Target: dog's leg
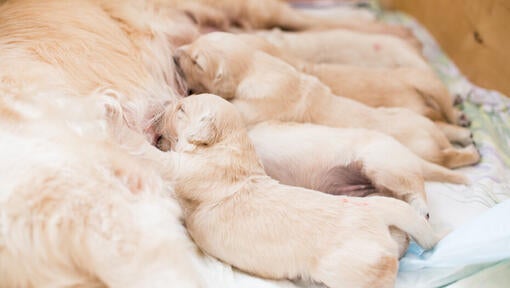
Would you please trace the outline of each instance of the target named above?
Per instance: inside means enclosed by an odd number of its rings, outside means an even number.
[[[442,150],[443,161],[443,165],[449,168],[456,168],[464,166],[474,165],[480,161],[480,155],[475,146],[474,145],[470,145],[459,150],[453,147]]]
[[[469,129],[442,122],[435,122],[436,126],[443,132],[450,141],[450,142],[464,146],[467,146],[473,144],[473,140],[471,131]]]
[[[398,252],[399,258],[399,259],[403,257],[407,250],[409,245],[410,239],[408,235],[403,231],[399,229],[392,226],[391,228],[390,226],[390,233],[393,239],[397,242],[399,250]]]
[[[378,161],[379,159],[372,161],[374,159],[364,159],[364,171],[366,175],[377,189],[383,191],[387,190],[387,193],[410,204],[421,216],[428,218],[429,216],[429,211],[426,199],[423,176],[417,171],[412,171],[420,168],[412,166],[416,163],[399,162],[398,156],[392,161]]]
[[[361,237],[341,244],[341,249],[332,250],[329,255],[324,255],[319,261],[317,268],[312,271],[312,279],[322,283],[331,288],[341,288],[348,287],[367,288],[372,287],[387,288],[394,287],[398,266],[398,250],[397,243],[391,238],[389,232],[387,238],[374,240],[371,241]],[[380,247],[384,242],[388,247]],[[377,244],[373,243],[377,240]]]
[[[226,14],[220,10],[210,6],[204,5],[191,1],[186,1],[179,4],[178,8],[185,13],[198,25],[203,29],[217,29],[225,31],[229,29],[231,23]]]

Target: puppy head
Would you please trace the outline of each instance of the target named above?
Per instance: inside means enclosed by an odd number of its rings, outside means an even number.
[[[186,80],[190,93],[212,93],[220,96],[226,99],[232,99],[235,95],[235,91],[244,74],[247,70],[251,55],[255,50],[246,45],[246,43],[232,34],[220,32],[214,32],[202,36],[191,44],[183,46],[177,49],[173,58],[176,66],[177,72]]]
[[[193,150],[197,147],[210,147],[225,140],[231,135],[244,128],[241,116],[232,104],[221,98],[215,95],[209,94],[200,94],[181,99],[177,104],[172,106],[167,109],[160,120],[158,129],[160,136],[156,144],[158,148],[164,151],[173,150],[179,152]]]

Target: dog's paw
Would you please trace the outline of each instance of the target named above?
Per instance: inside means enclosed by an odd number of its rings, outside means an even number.
[[[409,203],[417,212],[419,214],[428,220],[429,218],[429,210],[428,206],[424,200],[418,197],[415,197],[409,201]]]
[[[460,97],[462,96],[458,94],[456,95],[455,95],[453,103],[454,106],[457,106],[463,104],[464,101],[462,97]]]
[[[461,113],[458,120],[458,125],[464,127],[469,127],[471,125],[471,121],[467,116],[465,113]]]

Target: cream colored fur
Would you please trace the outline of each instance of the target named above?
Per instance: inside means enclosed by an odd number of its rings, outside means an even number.
[[[462,125],[468,124],[467,119],[459,110],[454,107],[450,96],[446,88],[431,70],[415,68],[375,68],[341,64],[317,64],[299,59],[270,43],[262,37],[251,34],[239,34],[238,37],[250,45],[271,55],[279,58],[292,65],[297,69],[308,74],[315,76],[330,88],[334,94],[356,100],[372,107],[402,107],[410,109],[435,121],[445,122]],[[455,132],[446,135],[451,141],[467,145],[472,143],[469,130],[455,127],[450,127],[446,124],[441,123],[440,128],[446,132],[450,128]]]
[[[187,18],[174,13],[170,7],[155,7],[152,1],[93,1],[81,0],[57,1],[18,0],[20,1],[8,1],[0,7],[0,64],[4,67],[10,67],[0,72],[0,80],[6,82],[27,82],[43,91],[52,91],[71,92],[79,97],[90,94],[96,91],[108,89],[116,91],[130,126],[137,131],[144,131],[151,122],[151,118],[160,110],[167,101],[176,100],[175,91],[178,87],[174,76],[174,67],[170,57],[173,50],[173,42],[180,43],[180,35],[193,33],[194,26],[185,22]]]
[[[411,234],[419,244],[429,249],[437,240],[428,223],[407,204],[399,200],[383,197],[360,198],[330,195],[302,188],[280,184],[266,175],[250,141],[240,115],[232,104],[214,95],[200,95],[186,98],[167,110],[161,122],[160,131],[163,136],[159,143],[170,147],[175,180],[175,191],[183,208],[186,226],[191,236],[200,248],[209,254],[242,270],[262,277],[276,279],[290,279],[303,278],[323,283],[330,288],[343,287],[393,287],[398,267],[398,246],[390,233],[389,226],[395,226]]]
[[[431,69],[417,49],[401,39],[388,35],[366,34],[343,29],[338,29],[319,31],[285,32],[278,29],[274,29],[271,31],[261,31],[256,34],[263,37],[268,41],[291,55],[300,59],[315,63],[337,63],[368,67],[385,67],[389,68],[406,67],[410,67],[422,69]]]
[[[378,33],[394,35],[406,40],[413,45],[419,45],[412,33],[409,29],[401,26],[393,25],[361,18],[331,18],[319,17],[301,12],[291,8],[288,4],[278,0],[246,0],[242,1],[232,0],[169,0],[168,2],[172,2],[179,8],[191,14],[200,23],[210,23],[215,24],[220,27],[225,27],[225,22],[230,26],[237,26],[244,29],[268,29],[277,27],[288,30],[326,29],[337,28],[344,28],[359,32],[372,33]]]
[[[172,183],[165,178],[164,167],[159,162],[166,156],[143,140],[143,131],[151,137],[150,123],[167,102],[175,100],[179,84],[175,82],[173,61],[170,56],[174,46],[188,42],[199,33],[194,24],[170,6],[158,1],[106,1],[84,0],[56,1],[17,0],[4,2],[0,7],[0,90],[0,159],[0,287],[238,287],[239,283],[251,282],[252,287],[295,287],[287,282],[258,281],[198,252],[180,222],[181,210],[173,198]]]
[[[443,181],[464,184],[468,180],[462,175],[425,161],[415,155],[402,145],[391,137],[374,131],[362,129],[342,129],[309,124],[286,123],[276,122],[266,122],[257,125],[249,130],[249,135],[268,175],[284,184],[303,187],[316,190],[327,189],[337,181],[341,182],[341,179],[332,179],[342,175],[327,175],[331,170],[340,167],[348,167],[352,164],[359,165],[362,173],[371,183],[377,192],[406,201],[424,216],[428,213],[424,188],[424,180]]]
[[[429,120],[407,109],[395,108],[371,108],[355,101],[332,94],[329,88],[316,78],[299,72],[287,63],[249,46],[232,34],[216,32],[201,37],[190,45],[183,46],[177,50],[175,59],[189,87],[196,92],[208,92],[217,94],[231,101],[240,111],[246,124],[250,125],[269,120],[307,122],[329,126],[340,127],[365,128],[379,131],[394,137],[415,153],[424,159],[450,168],[473,164],[479,161],[479,156],[474,146],[469,146],[463,149],[454,148],[443,133]]]
[[[25,99],[12,99],[1,104],[3,111],[10,111],[9,115],[2,114],[0,124],[0,159],[0,192],[0,287],[165,287],[169,285],[181,287],[201,287],[202,280],[193,262],[194,248],[180,222],[181,210],[173,198],[173,190],[169,182],[163,179],[157,164],[130,155],[130,151],[120,148],[110,135],[104,108],[110,101],[106,95],[90,96],[88,100],[73,99],[71,95],[35,92],[20,86],[18,91],[23,93]],[[10,96],[2,90],[4,99]]]

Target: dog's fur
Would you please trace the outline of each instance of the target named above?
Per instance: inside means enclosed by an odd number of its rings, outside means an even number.
[[[246,124],[250,125],[269,120],[307,122],[337,127],[367,128],[380,131],[394,137],[424,159],[450,168],[473,164],[479,161],[479,154],[473,145],[460,149],[454,148],[443,133],[429,120],[407,109],[393,108],[381,108],[375,109],[349,99],[333,95],[329,88],[313,77],[299,72],[287,63],[251,47],[231,34],[216,32],[201,37],[190,45],[180,47],[174,56],[178,70],[186,80],[187,84],[193,91],[214,93],[228,99],[240,110]]]
[[[466,116],[454,107],[450,96],[446,88],[434,74],[427,69],[400,67],[402,68],[374,68],[340,64],[330,64],[326,63],[320,64],[305,61],[292,56],[263,38],[252,34],[237,34],[238,37],[251,46],[283,60],[303,72],[315,76],[330,88],[334,94],[356,100],[372,107],[402,107],[407,108],[427,117],[432,120],[467,126],[469,122]],[[450,140],[466,145],[471,143],[470,134],[468,129],[461,130],[456,133],[452,133]]]
[[[250,277],[231,270],[226,265],[199,254],[180,223],[181,211],[172,196],[172,184],[165,179],[160,165],[153,160],[165,157],[153,147],[142,145],[160,156],[149,157],[136,146],[123,148],[134,137],[143,143],[143,133],[152,134],[148,129],[155,114],[162,110],[166,102],[175,100],[179,82],[175,82],[173,62],[170,56],[174,45],[186,43],[198,35],[198,30],[188,17],[157,0],[136,1],[84,0],[58,1],[17,0],[2,3],[0,8],[0,103],[1,170],[0,181],[0,287],[238,287],[239,281]],[[114,108],[122,123],[113,134],[104,131],[110,117],[104,113],[104,103]],[[271,283],[260,280],[256,287],[295,287],[288,283]],[[131,135],[119,143],[115,140],[120,129]],[[91,95],[102,95],[99,100]]]
[[[291,8],[288,4],[278,0],[246,0],[242,1],[232,0],[170,0],[166,2],[173,2],[177,8],[184,10],[191,15],[199,23],[205,24],[209,23],[216,27],[223,28],[231,26],[236,26],[245,30],[258,29],[268,29],[277,27],[282,29],[296,31],[315,29],[322,29],[341,28],[348,29],[359,32],[394,35],[406,40],[411,44],[419,46],[411,31],[403,26],[391,25],[385,23],[363,19],[354,19],[342,18],[338,19],[319,17],[301,12]]]
[[[373,131],[362,129],[343,129],[306,124],[271,122],[265,122],[257,125],[250,129],[249,135],[259,157],[262,161],[265,171],[268,175],[284,184],[303,187],[337,195],[365,196],[372,193],[379,193],[392,196],[407,202],[424,216],[428,213],[424,188],[424,180],[441,181],[457,183],[466,183],[466,178],[462,175],[423,160],[412,153],[404,146],[389,136]]]
[[[334,196],[302,188],[280,184],[267,176],[257,157],[239,113],[232,104],[214,95],[200,95],[186,98],[167,110],[161,122],[162,141],[170,142],[172,162],[177,168],[174,173],[176,194],[183,208],[186,226],[194,241],[206,252],[240,269],[265,278],[284,279],[304,278],[323,283],[331,288],[342,287],[393,287],[398,267],[398,246],[390,233],[389,226],[395,226],[410,234],[422,247],[429,248],[437,241],[428,223],[407,204],[399,200],[383,197],[360,198],[343,196]]]
[[[368,34],[342,29],[338,29],[318,31],[288,32],[284,32],[278,29],[274,29],[271,31],[261,31],[255,34],[264,38],[271,43],[297,58],[314,63],[333,63],[348,64],[367,67],[384,67],[389,68],[406,67],[424,69],[430,69],[428,64],[417,49],[401,39],[388,35]]]
[[[180,35],[191,34],[198,35],[188,18],[176,12],[171,7],[157,6],[151,1],[121,1],[77,0],[65,1],[51,0],[42,2],[34,0],[8,1],[0,6],[0,65],[9,69],[1,69],[0,80],[4,82],[30,83],[31,87],[40,91],[65,92],[71,91],[74,96],[88,95],[100,89],[113,91],[122,105],[130,127],[141,132],[148,127],[154,114],[162,110],[165,102],[175,100],[175,91],[178,87],[174,75],[174,67],[171,58],[174,43],[186,43],[192,39],[182,39]]]
[[[0,193],[0,287],[164,287],[171,286],[192,288],[201,287],[202,280],[192,261],[194,248],[180,222],[181,211],[174,198],[171,184],[162,178],[155,163],[132,156],[113,141],[100,105],[107,96],[97,98],[90,96],[88,101],[75,99],[72,95],[32,91],[29,87],[19,87],[14,91],[23,93],[24,99],[9,98],[8,91],[2,90],[4,102],[0,106],[9,113],[0,115],[1,158]]]

